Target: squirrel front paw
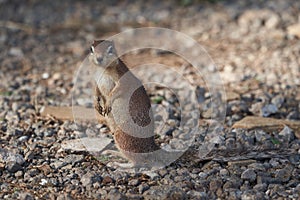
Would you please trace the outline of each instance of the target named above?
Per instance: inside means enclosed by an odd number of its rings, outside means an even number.
[[[104,116],[109,114],[111,112],[112,108],[110,106],[106,105],[104,107],[104,111],[103,112]]]
[[[101,103],[101,101],[100,97],[96,97],[95,100],[94,107],[99,114],[103,116],[105,116],[105,109],[102,107],[100,101]]]
[[[103,116],[107,116],[110,113],[112,109],[107,102],[103,101],[100,100],[102,99],[98,96],[95,96],[94,105],[94,107],[99,114]],[[101,105],[101,103],[103,104],[105,105]]]

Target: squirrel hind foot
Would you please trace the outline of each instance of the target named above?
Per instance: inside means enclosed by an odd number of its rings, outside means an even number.
[[[134,167],[135,166],[131,163],[123,163],[115,162],[111,162],[107,164],[109,165],[107,166],[115,168],[129,169],[133,169]]]
[[[154,170],[155,171],[160,169],[163,167],[154,166],[156,167],[151,166],[139,165],[137,165],[133,163],[123,163],[115,162],[111,162],[107,164],[108,167],[112,167],[113,168],[117,170],[115,171],[125,171],[131,173],[139,173],[150,172]]]

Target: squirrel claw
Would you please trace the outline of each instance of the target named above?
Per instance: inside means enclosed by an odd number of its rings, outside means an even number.
[[[103,116],[105,116],[105,113],[103,108],[100,104],[100,101],[97,101],[97,104],[96,102],[94,107],[99,114]]]
[[[110,106],[105,106],[104,113],[103,111],[104,115],[104,116],[109,114],[111,111],[112,110]]]
[[[106,116],[110,113],[112,109],[111,107],[107,105],[101,106],[100,100],[101,101],[99,97],[98,98],[97,96],[96,101],[94,105],[94,108],[97,110],[100,115],[105,116],[106,114]]]

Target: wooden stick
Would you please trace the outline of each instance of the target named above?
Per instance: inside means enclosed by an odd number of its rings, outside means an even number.
[[[55,117],[56,119],[63,120],[67,120],[74,121],[72,120],[87,121],[93,121],[95,122],[100,120],[101,121],[105,121],[105,120],[102,116],[98,115],[97,115],[96,111],[92,108],[87,108],[78,106],[70,107],[62,107],[50,106],[46,106],[42,108],[40,112],[41,114],[41,116],[50,116],[48,115]]]
[[[258,128],[269,131],[273,131],[284,128],[284,126],[287,126],[293,130],[297,138],[300,138],[300,121],[294,121],[278,119],[270,118],[258,117],[252,116],[248,116],[237,122],[233,125],[233,128],[252,129],[256,129]]]

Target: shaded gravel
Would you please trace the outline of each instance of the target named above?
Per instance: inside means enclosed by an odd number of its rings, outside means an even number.
[[[40,1],[21,2],[4,0],[0,2],[0,107],[0,199],[88,199],[230,199],[300,199],[300,140],[290,127],[275,131],[231,129],[232,124],[249,115],[294,120],[300,120],[299,38],[294,27],[292,32],[290,26],[299,23],[298,15],[300,7],[300,2],[292,1],[222,1],[212,4],[206,2],[184,6],[180,1],[150,2],[129,4],[129,1],[104,3],[76,1],[55,2],[49,1]],[[216,113],[209,112],[214,105],[210,100],[210,94],[202,80],[196,80],[193,70],[185,63],[179,59],[158,51],[154,52],[145,51],[137,52],[137,61],[143,61],[143,54],[150,58],[157,56],[177,69],[184,69],[184,74],[197,87],[197,99],[200,104],[201,123],[189,151],[177,161],[169,166],[157,171],[138,173],[122,172],[106,165],[112,158],[81,152],[61,151],[61,143],[67,140],[79,138],[83,128],[69,121],[61,121],[51,118],[40,117],[39,111],[43,105],[71,105],[72,80],[77,69],[88,51],[88,47],[93,39],[110,35],[129,28],[144,26],[165,26],[184,32],[198,40],[208,51],[218,66],[227,92],[227,112],[224,126],[214,125],[209,119]],[[156,118],[164,128],[160,131],[157,140],[163,148],[181,148],[190,138],[187,130],[180,130],[176,127],[180,121],[178,105],[178,99],[168,89],[157,87],[149,87],[150,99],[155,102]],[[82,136],[93,136],[99,132],[106,132],[107,128],[100,126],[93,126]],[[153,77],[156,81],[175,82],[171,77]],[[133,55],[125,55],[124,60],[130,63]],[[210,123],[214,129],[208,135],[207,128]],[[78,104],[87,104],[86,100],[80,99]],[[182,92],[183,96],[190,97],[187,93]],[[141,74],[146,77],[152,74]]]

